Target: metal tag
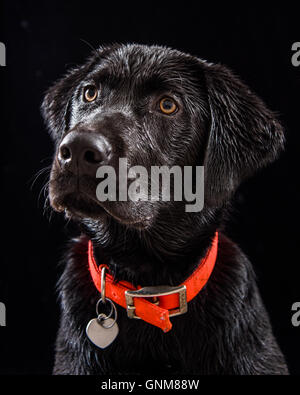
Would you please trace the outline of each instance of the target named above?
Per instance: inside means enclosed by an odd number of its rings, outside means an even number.
[[[99,348],[104,349],[114,342],[119,332],[119,329],[117,324],[114,319],[110,318],[106,318],[105,321],[99,321],[99,319],[95,318],[88,323],[86,328],[86,332],[87,336],[92,343]]]

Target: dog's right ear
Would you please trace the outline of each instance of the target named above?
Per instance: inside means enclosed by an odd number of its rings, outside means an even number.
[[[69,114],[68,113],[74,89],[80,81],[82,77],[83,67],[79,67],[72,70],[65,76],[59,80],[51,87],[50,87],[45,96],[41,108],[42,114],[51,136],[55,139],[63,133],[67,126]]]
[[[274,160],[283,149],[285,139],[283,129],[276,117],[258,97],[227,68],[221,65],[208,64],[204,63],[205,75],[207,87],[208,100],[211,114],[211,124],[204,164],[206,177],[206,203],[212,205],[220,205],[231,197],[241,182],[250,176],[256,171]]]

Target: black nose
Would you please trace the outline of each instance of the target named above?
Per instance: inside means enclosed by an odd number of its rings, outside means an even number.
[[[61,168],[65,168],[74,173],[81,175],[88,175],[95,176],[97,168],[102,164],[107,163],[109,159],[111,148],[107,140],[101,136],[91,132],[86,133],[82,132],[72,131],[66,135],[59,146],[57,158]]]

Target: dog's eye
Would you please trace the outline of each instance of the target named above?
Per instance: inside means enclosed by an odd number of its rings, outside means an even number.
[[[88,102],[92,102],[95,101],[98,95],[98,91],[96,87],[92,85],[90,85],[84,88],[84,100]]]
[[[159,104],[160,106],[160,110],[165,114],[170,115],[176,112],[178,108],[176,103],[172,98],[166,97],[162,99],[161,99]]]

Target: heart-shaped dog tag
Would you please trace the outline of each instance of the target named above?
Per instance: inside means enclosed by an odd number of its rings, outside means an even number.
[[[90,321],[87,326],[86,331],[87,336],[93,344],[102,349],[104,349],[110,345],[114,341],[117,336],[119,332],[118,326],[114,319],[110,318],[106,318],[105,321],[100,321],[96,318]]]

